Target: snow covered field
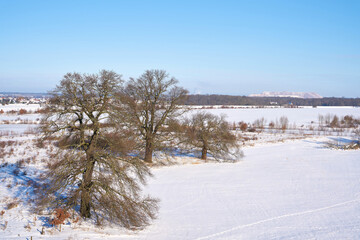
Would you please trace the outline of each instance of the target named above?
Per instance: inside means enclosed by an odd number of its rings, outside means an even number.
[[[153,168],[154,178],[150,179],[144,191],[161,200],[158,219],[143,231],[132,232],[113,226],[98,228],[87,222],[70,223],[62,228],[61,232],[49,226],[44,218],[31,214],[25,200],[28,196],[26,185],[44,167],[40,160],[46,157],[44,152],[31,151],[33,144],[31,135],[26,136],[1,136],[0,141],[17,140],[23,143],[14,146],[15,155],[1,162],[0,173],[0,239],[76,239],[180,239],[319,239],[359,239],[360,232],[360,150],[335,150],[324,147],[325,142],[332,140],[349,141],[347,137],[329,136],[307,136],[303,139],[290,140],[265,144],[261,138],[251,147],[243,147],[245,156],[239,163],[204,163],[190,157],[183,157],[188,164],[157,168]],[[317,120],[318,114],[330,114],[360,116],[359,108],[309,108],[307,109],[216,109],[206,110],[216,113],[226,113],[229,117],[229,121],[250,121],[263,117],[270,120],[286,115],[291,122],[296,121],[305,123]],[[40,161],[26,165],[27,174],[14,174],[14,163],[26,157],[37,157]],[[22,126],[30,124],[0,124],[0,128],[6,126],[6,130],[24,133],[25,129],[18,131]],[[10,209],[7,208],[15,197],[18,201],[18,206]],[[39,234],[45,224],[45,235]],[[4,162],[10,162],[5,167]]]
[[[37,110],[41,107],[40,104],[10,104],[8,105],[2,105],[0,106],[0,110],[2,110],[6,112],[9,111],[13,110],[18,111],[21,109],[24,109],[28,111],[33,111],[33,112]]]
[[[152,227],[138,235],[139,239],[357,239],[360,234],[360,181],[360,151],[337,151],[322,148],[322,141],[327,139],[309,139],[244,149],[245,157],[241,162],[233,164],[211,164],[193,165],[160,169],[154,170],[156,178],[150,182],[149,191],[162,199],[160,217]]]
[[[200,109],[200,111],[205,111],[218,115],[223,114],[227,116],[227,121],[232,122],[236,122],[243,121],[247,123],[251,123],[256,120],[264,117],[268,124],[271,121],[276,121],[276,119],[280,119],[280,117],[285,116],[288,118],[290,124],[296,123],[296,125],[309,124],[313,121],[317,123],[319,114],[324,116],[328,114],[333,115],[337,114],[339,118],[347,115],[351,115],[357,118],[360,118],[360,108],[356,107],[319,107],[315,108],[309,107],[301,107],[299,108],[250,108],[228,109]],[[198,111],[197,109],[190,112]]]

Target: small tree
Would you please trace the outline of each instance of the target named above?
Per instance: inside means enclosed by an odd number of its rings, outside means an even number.
[[[131,154],[131,144],[125,144],[131,140],[131,134],[122,129],[117,129],[109,124],[105,124],[108,117],[113,112],[112,97],[120,90],[122,79],[116,72],[102,70],[99,74],[90,75],[74,73],[68,73],[53,92],[42,123],[42,128],[44,135],[44,140],[54,136],[59,139],[57,143],[58,152],[52,154],[47,177],[48,183],[42,203],[66,209],[72,207],[76,210],[79,205],[81,217],[90,218],[93,212],[98,218],[103,218],[118,223],[127,228],[145,226],[150,218],[154,218],[157,207],[157,201],[149,197],[141,198],[140,193],[140,184],[145,184],[145,177],[151,175],[149,170],[142,161]],[[48,196],[56,195],[52,198]]]
[[[262,118],[256,119],[253,124],[254,127],[260,129],[264,129],[264,127],[266,123],[266,120],[263,116]]]
[[[332,121],[330,123],[330,127],[332,128],[339,127],[339,119],[337,115],[334,115]]]
[[[322,126],[324,122],[324,116],[320,114],[318,116],[318,120],[319,126]]]
[[[168,125],[168,123],[174,120],[182,114],[184,110],[180,110],[179,106],[185,98],[188,92],[184,89],[175,85],[179,82],[174,78],[170,78],[166,71],[160,70],[148,70],[142,75],[136,79],[131,78],[124,91],[118,95],[119,105],[119,110],[116,118],[122,123],[127,123],[127,128],[132,129],[140,134],[142,137],[144,152],[144,161],[150,163],[152,162],[153,151],[163,146],[163,143],[168,141],[169,131],[164,130]]]
[[[242,152],[241,152],[236,140],[236,136],[229,131],[229,125],[224,116],[219,116],[204,112],[199,112],[195,114],[189,119],[186,119],[184,124],[186,130],[184,136],[186,140],[186,144],[192,148],[197,149],[201,151],[201,159],[206,160],[209,153],[216,159],[238,159],[242,156]]]
[[[287,128],[288,128],[289,122],[288,118],[286,116],[282,116],[283,117],[280,117],[279,121],[282,132],[283,131],[284,133]]]

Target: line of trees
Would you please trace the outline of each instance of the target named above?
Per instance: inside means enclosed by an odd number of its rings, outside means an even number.
[[[42,121],[43,142],[54,142],[58,149],[52,153],[43,193],[39,201],[41,208],[48,207],[70,209],[78,209],[82,218],[90,218],[94,214],[99,221],[105,220],[116,223],[127,228],[140,228],[146,226],[150,220],[155,218],[158,208],[158,200],[149,196],[141,197],[141,186],[151,174],[149,167],[154,151],[174,148],[175,145],[202,150],[202,159],[206,159],[208,153],[217,158],[225,157],[234,148],[239,149],[236,140],[224,118],[208,114],[200,113],[185,121],[179,122],[180,117],[186,110],[178,106],[184,103],[188,92],[184,88],[177,86],[178,81],[162,70],[148,70],[136,79],[132,78],[125,84],[120,75],[112,71],[103,70],[96,74],[68,73],[53,91]]]

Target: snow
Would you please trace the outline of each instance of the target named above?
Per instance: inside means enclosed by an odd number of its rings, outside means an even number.
[[[26,121],[26,120],[31,121],[39,121],[41,117],[40,114],[26,114],[22,115],[12,114],[3,114],[3,116],[1,116],[1,121],[17,121],[21,120]]]
[[[33,130],[37,130],[35,129],[40,125],[34,124],[0,124],[0,134],[3,133],[8,133],[21,134],[27,131]]]
[[[358,210],[360,210],[360,187],[359,182],[360,172],[359,151],[335,151],[321,147],[323,139],[316,140],[301,140],[280,144],[267,145],[244,149],[246,157],[241,162],[233,164],[209,164],[180,166],[154,170],[156,178],[149,183],[149,191],[162,200],[159,220],[138,238],[140,239],[290,239],[307,239],[311,238],[322,239],[332,239],[355,238],[360,232]]]
[[[6,112],[9,111],[13,110],[18,111],[21,109],[24,109],[28,111],[35,111],[41,108],[41,105],[39,104],[10,104],[6,105],[0,105],[0,111],[1,109]]]
[[[310,124],[312,121],[317,123],[319,114],[324,116],[328,114],[332,115],[336,114],[338,117],[342,117],[346,115],[351,115],[357,118],[360,118],[360,108],[354,107],[319,107],[315,108],[305,107],[300,108],[250,108],[228,109],[210,109],[192,110],[187,114],[191,114],[196,111],[204,111],[212,113],[218,115],[223,114],[227,116],[227,121],[239,123],[237,122],[243,121],[247,123],[253,123],[254,121],[263,117],[267,120],[267,124],[271,121],[276,121],[276,119],[280,119],[280,117],[285,116],[288,118],[290,124],[296,123],[296,125]]]
[[[325,143],[332,140],[351,141],[347,136],[328,136],[297,136],[293,138],[287,134],[256,133],[258,140],[251,141],[254,146],[246,145],[243,149],[245,156],[239,163],[204,163],[190,155],[178,157],[181,164],[163,167],[152,168],[154,178],[150,178],[144,192],[161,199],[158,218],[145,230],[132,232],[116,226],[95,227],[92,221],[69,222],[62,227],[62,231],[49,226],[45,217],[31,213],[25,199],[31,195],[31,190],[27,187],[27,182],[36,178],[44,168],[45,150],[40,150],[34,147],[34,134],[27,135],[25,127],[36,127],[30,124],[0,124],[0,131],[12,131],[24,135],[1,136],[0,141],[19,141],[14,147],[14,155],[0,160],[0,211],[6,211],[0,218],[0,239],[77,239],[153,239],[157,240],[210,239],[357,239],[360,234],[360,150],[337,150],[326,148]],[[318,114],[330,114],[360,116],[359,108],[315,108],[285,109],[276,108],[272,109],[213,109],[207,110],[217,114],[226,113],[231,121],[252,121],[263,116],[269,120],[285,115],[292,122],[296,120],[297,124],[317,121]],[[15,162],[28,157],[36,158],[24,166],[18,175],[14,174]],[[20,203],[15,208],[7,209],[7,204],[16,200]],[[45,235],[39,234],[44,225]],[[11,146],[4,149],[9,152]]]

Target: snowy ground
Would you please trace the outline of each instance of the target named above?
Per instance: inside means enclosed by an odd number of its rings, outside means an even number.
[[[0,239],[75,239],[180,239],[331,239],[359,239],[360,232],[360,150],[343,151],[324,148],[325,142],[332,140],[349,141],[348,137],[332,136],[303,136],[298,139],[291,139],[284,134],[255,133],[258,139],[243,148],[245,156],[239,163],[205,163],[190,157],[184,157],[179,161],[186,164],[153,168],[154,178],[150,179],[144,191],[161,200],[159,216],[149,227],[142,231],[132,232],[113,226],[101,228],[95,227],[89,222],[68,223],[60,231],[48,225],[44,217],[31,214],[25,200],[31,195],[29,184],[43,168],[42,158],[46,158],[45,152],[33,151],[32,135],[23,135],[24,131],[16,131],[13,135],[0,137],[0,141],[18,141],[5,148],[7,153],[13,148],[14,154],[1,160],[0,175]],[[340,116],[348,114],[359,116],[357,111],[350,113],[346,110],[337,108],[330,113]],[[17,162],[22,159],[28,161],[18,173],[14,172]],[[7,124],[15,129],[30,124]],[[309,121],[302,118],[300,113],[296,117],[302,121]],[[10,203],[15,203],[14,208],[8,209]],[[44,226],[45,235],[40,234]]]
[[[6,112],[9,111],[13,110],[18,111],[21,109],[24,109],[28,111],[33,111],[33,112],[39,109],[42,106],[39,104],[11,104],[7,105],[0,105],[0,110],[2,110]]]
[[[276,119],[280,119],[280,117],[285,116],[288,118],[290,124],[294,123],[299,126],[302,125],[307,125],[313,122],[317,122],[320,114],[324,116],[328,114],[333,115],[337,115],[338,117],[342,117],[347,115],[351,115],[357,118],[360,118],[360,108],[356,107],[319,107],[315,108],[309,107],[301,107],[299,108],[254,108],[222,109],[200,109],[200,111],[206,111],[218,115],[223,114],[227,116],[227,121],[232,122],[238,122],[243,121],[247,123],[251,123],[258,119],[263,118],[267,121],[267,125],[271,121],[276,121]],[[199,111],[197,109],[190,112],[190,114],[195,111]]]
[[[243,149],[246,156],[242,162],[231,164],[208,164],[173,167],[155,170],[156,179],[150,182],[149,191],[162,200],[159,220],[147,230],[138,235],[139,239],[357,239],[360,235],[360,219],[359,215],[360,207],[360,151],[337,151],[323,148],[321,142],[328,139],[308,139]]]

